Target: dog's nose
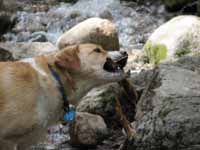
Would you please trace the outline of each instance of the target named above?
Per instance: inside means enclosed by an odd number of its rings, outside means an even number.
[[[123,56],[127,56],[128,55],[126,51],[120,51],[120,52]]]

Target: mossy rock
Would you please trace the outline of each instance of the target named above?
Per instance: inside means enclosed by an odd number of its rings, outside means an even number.
[[[159,64],[161,60],[163,60],[167,58],[167,47],[163,44],[161,44],[153,45],[151,41],[147,41],[147,43],[145,45],[145,51],[149,59],[152,64]]]
[[[178,57],[179,58],[188,54],[192,51],[188,49],[183,49],[181,50],[177,50],[175,54],[177,58]]]
[[[178,59],[186,55],[193,55],[193,53],[197,53],[200,52],[200,18],[196,16],[188,15],[184,15],[186,16],[178,16],[170,20],[169,21],[162,25],[153,32],[147,41],[144,47],[145,52],[150,61],[150,63],[154,64],[158,64],[162,61],[173,61]]]

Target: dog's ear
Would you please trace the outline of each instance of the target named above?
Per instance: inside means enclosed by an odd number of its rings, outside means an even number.
[[[68,69],[69,71],[72,70],[76,71],[80,70],[81,64],[80,65],[80,60],[78,55],[79,51],[79,46],[77,45],[73,46],[70,46],[64,49],[56,55],[55,62],[55,64],[59,67],[64,69]]]

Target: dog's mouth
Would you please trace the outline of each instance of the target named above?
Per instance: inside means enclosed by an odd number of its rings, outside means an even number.
[[[107,59],[103,67],[104,70],[108,72],[114,73],[123,72],[123,68],[124,68],[127,62],[128,56],[129,55],[125,55],[119,58],[114,60],[110,58],[107,58]]]

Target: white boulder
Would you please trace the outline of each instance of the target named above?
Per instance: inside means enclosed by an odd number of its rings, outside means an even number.
[[[155,30],[147,41],[144,47],[144,49],[146,53],[149,58],[151,63],[156,64],[157,64],[161,61],[166,60],[171,60],[175,59],[192,52],[194,54],[199,53],[200,45],[200,18],[196,16],[192,16],[188,15],[189,16],[179,16],[172,19]]]
[[[106,19],[96,18],[90,18],[80,23],[73,27],[69,30],[64,33],[57,41],[57,46],[60,48],[75,44],[88,43],[94,43],[102,46],[104,49],[109,50],[119,50],[119,43],[117,31],[113,23],[110,21]]]

